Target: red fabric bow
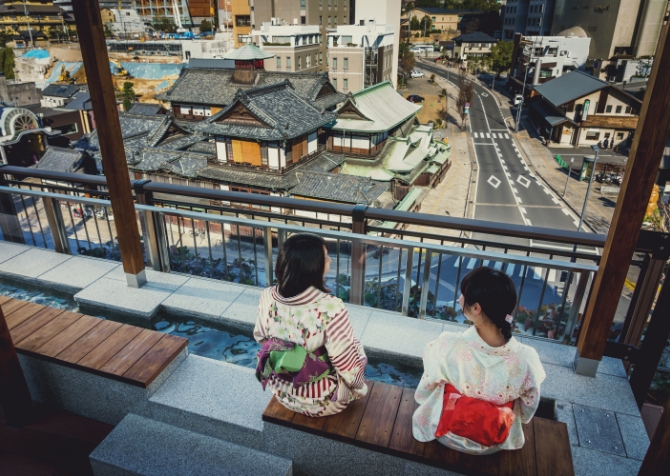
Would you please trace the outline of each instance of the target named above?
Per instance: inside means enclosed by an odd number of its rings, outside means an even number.
[[[451,384],[447,384],[444,390],[442,415],[435,436],[438,438],[450,432],[458,436],[464,437],[482,445],[490,447],[503,443],[507,438],[512,425],[515,419],[515,415],[513,411],[514,400],[499,406],[493,403],[478,399],[461,395]]]

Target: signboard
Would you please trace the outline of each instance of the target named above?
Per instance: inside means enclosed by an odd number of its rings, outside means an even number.
[[[590,100],[586,100],[584,103],[581,119],[582,119],[582,121],[586,120],[588,116],[588,112],[590,104]]]

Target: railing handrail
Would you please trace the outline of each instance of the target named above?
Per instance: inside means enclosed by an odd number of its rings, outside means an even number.
[[[365,207],[365,218],[439,228],[531,239],[586,246],[604,247],[606,235],[501,223],[474,219],[432,215],[425,213],[400,211]],[[226,191],[148,181],[143,187],[147,191],[230,202],[244,203],[289,209],[295,209],[328,214],[352,216],[356,205],[347,205],[310,200]],[[5,165],[0,168],[0,173],[19,176],[71,182],[102,186],[107,186],[105,177],[30,169]],[[15,193],[16,188],[6,190]],[[135,184],[136,180],[131,180],[131,184]]]
[[[556,269],[574,272],[596,272],[599,266],[582,263],[487,251],[470,248],[458,247],[390,238],[360,234],[344,231],[333,231],[325,229],[315,229],[310,231],[321,236],[334,239],[355,242],[369,245],[386,246],[394,248],[402,248],[406,250],[422,249],[436,253],[447,254],[462,257],[499,261],[507,263]],[[224,216],[186,210],[159,207],[134,203],[135,210],[217,223],[226,223],[255,228],[271,228],[287,232],[299,233],[304,231],[304,227],[277,222],[271,222],[228,216]],[[52,198],[59,200],[67,200],[66,195],[34,190],[17,189],[12,187],[0,186],[0,192],[17,193],[29,196]],[[111,202],[107,200],[83,197],[77,197],[72,201],[84,204],[107,207],[111,206]]]

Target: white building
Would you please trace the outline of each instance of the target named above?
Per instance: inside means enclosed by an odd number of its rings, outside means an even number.
[[[392,63],[391,81],[397,90],[398,59],[400,36],[401,0],[367,0],[356,2],[355,9],[355,24],[360,25],[362,20],[374,18],[378,24],[388,25],[392,26],[394,35],[393,44],[394,59]]]
[[[374,18],[369,18],[362,24],[337,26],[336,31],[328,34],[328,71],[331,82],[338,90],[343,92],[356,91],[384,81],[397,79],[392,72],[397,66],[397,52],[394,48],[395,35],[393,25],[377,24]]]
[[[285,23],[273,17],[272,22],[262,22],[260,29],[251,32],[252,42],[260,48],[276,56],[267,60],[264,66],[267,71],[312,72],[320,71],[325,62],[321,48],[323,39],[321,33],[320,25],[300,25]]]
[[[116,9],[109,9],[110,14],[114,16],[114,21],[106,23],[106,25],[114,36],[121,36],[136,35],[141,33],[145,33],[145,25],[135,9],[124,9],[120,10]]]

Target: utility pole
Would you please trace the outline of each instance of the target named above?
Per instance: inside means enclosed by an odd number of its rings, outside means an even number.
[[[30,40],[31,46],[35,47],[34,46],[32,34],[30,26],[29,15],[27,7],[26,0],[23,0],[24,8],[24,14],[26,18],[26,21]]]

